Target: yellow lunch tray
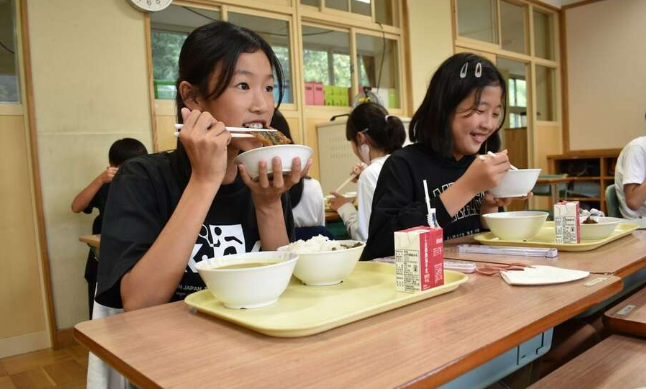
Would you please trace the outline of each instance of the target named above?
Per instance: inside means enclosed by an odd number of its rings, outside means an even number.
[[[554,221],[547,221],[543,226],[537,235],[530,240],[502,240],[496,237],[492,232],[482,233],[475,236],[474,239],[484,245],[501,246],[532,247],[545,247],[556,248],[563,251],[589,251],[623,237],[631,233],[639,228],[638,224],[628,223],[619,223],[614,232],[605,239],[595,240],[583,240],[578,244],[558,244],[555,242]]]
[[[454,271],[444,270],[445,285],[415,293],[404,293],[395,291],[395,264],[368,262],[359,262],[351,275],[341,284],[329,286],[305,286],[294,277],[276,304],[262,308],[242,310],[229,309],[216,299],[208,289],[189,295],[184,301],[201,312],[226,320],[267,335],[277,337],[302,337],[322,332],[375,315],[455,290],[461,284],[467,281],[467,275]]]

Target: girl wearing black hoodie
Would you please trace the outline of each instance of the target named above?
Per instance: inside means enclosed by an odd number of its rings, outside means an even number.
[[[410,124],[409,138],[414,144],[394,152],[384,164],[374,193],[367,245],[361,259],[366,260],[394,255],[394,232],[408,228],[427,224],[427,216],[423,180],[427,180],[431,206],[436,209],[437,221],[444,231],[445,240],[478,233],[485,225],[480,215],[497,212],[498,208],[509,203],[510,199],[495,199],[487,190],[496,187],[510,167],[506,149],[493,156],[486,155],[488,151],[497,152],[501,144],[499,133],[504,121],[506,110],[506,87],[504,78],[492,63],[486,59],[470,53],[461,53],[448,58],[438,69],[432,79],[423,103],[414,115]]]

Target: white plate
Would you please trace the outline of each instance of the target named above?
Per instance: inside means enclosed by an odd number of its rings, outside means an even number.
[[[549,266],[536,265],[532,267],[528,267],[523,270],[501,271],[500,273],[503,279],[510,285],[547,285],[571,282],[588,277],[590,273],[585,271],[565,269]]]

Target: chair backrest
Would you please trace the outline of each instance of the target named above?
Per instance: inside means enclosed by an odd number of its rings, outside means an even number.
[[[611,184],[606,188],[605,193],[606,203],[608,214],[607,216],[612,217],[616,217],[621,218],[622,216],[619,209],[619,203],[614,184]]]

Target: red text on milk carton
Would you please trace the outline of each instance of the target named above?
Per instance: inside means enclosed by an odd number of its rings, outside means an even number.
[[[434,228],[421,226],[395,232],[395,254],[396,276],[396,290],[403,292],[416,292],[421,291],[444,284],[443,253],[443,233],[441,228]]]

